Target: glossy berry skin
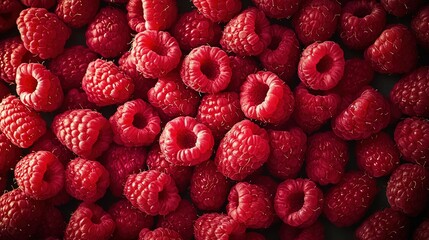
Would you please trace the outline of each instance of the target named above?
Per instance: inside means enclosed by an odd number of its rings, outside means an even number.
[[[100,4],[100,0],[91,1],[79,0],[59,0],[55,10],[56,15],[65,23],[69,26],[73,28],[80,28],[91,22],[90,21],[94,18],[97,13]]]
[[[366,60],[359,58],[352,58],[345,61],[344,72],[343,77],[334,89],[334,92],[342,96],[353,95],[357,93],[372,82],[374,78],[374,71],[371,66]]]
[[[22,10],[23,6],[21,5],[19,0],[4,0],[0,5],[0,13],[7,17],[2,17],[0,20],[0,33],[6,32],[16,26],[16,20]]]
[[[240,0],[222,0],[218,1],[206,0],[192,0],[192,2],[199,12],[207,18],[215,22],[228,22],[232,18],[238,14],[241,10],[242,4]]]
[[[422,1],[420,0],[381,0],[381,2],[383,6],[389,14],[391,14],[397,17],[402,17],[406,15],[414,12],[418,7]]]
[[[257,72],[259,67],[258,67],[257,63],[254,59],[250,57],[234,56],[229,56],[230,62],[231,71],[232,75],[231,76],[231,80],[226,90],[224,91],[229,91],[239,93],[240,91],[241,86],[246,79],[249,74],[252,74]]]
[[[413,31],[419,44],[426,49],[429,49],[429,6],[426,6],[421,8],[418,12],[413,18],[411,24],[411,28]]]
[[[176,20],[178,14],[178,10],[176,1],[172,0],[129,0],[126,7],[127,11],[127,17],[129,26],[136,32],[141,32],[145,30],[165,30],[170,28]]]
[[[176,210],[168,214],[169,215],[161,216],[158,220],[157,227],[169,228],[168,229],[175,231],[181,235],[182,239],[192,239],[193,235],[193,226],[196,219],[198,218],[197,211],[191,202],[183,199],[179,204]]]
[[[217,213],[208,213],[199,217],[196,221],[194,225],[194,236],[196,240],[208,240],[212,239],[227,240],[231,238],[231,237],[235,237],[239,239],[243,239],[245,235],[245,227],[230,217],[226,215]]]
[[[272,1],[268,0],[252,0],[253,3],[267,15],[267,17],[278,19],[286,18],[290,18],[292,16],[298,11],[300,6],[303,1],[299,0],[285,0],[287,1],[280,0],[276,0]]]
[[[157,228],[152,231],[146,228],[142,229],[139,234],[139,240],[182,240],[182,239],[179,233],[175,231],[168,228],[158,227],[160,228]]]

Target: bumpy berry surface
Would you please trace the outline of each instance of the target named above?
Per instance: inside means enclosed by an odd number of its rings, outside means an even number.
[[[234,56],[229,56],[230,61],[231,73],[231,79],[226,91],[231,91],[239,93],[240,91],[241,86],[246,79],[249,74],[252,74],[257,72],[258,71],[258,67],[257,63],[254,59],[250,57]]]
[[[275,1],[267,0],[253,0],[251,1],[269,17],[272,18],[280,19],[285,18],[289,18],[295,14],[299,9],[300,4],[305,1],[297,0],[273,0]]]
[[[21,3],[25,5],[26,6],[33,8],[44,8],[48,9],[55,5],[57,1],[58,0],[21,0]]]
[[[47,151],[50,152],[56,156],[61,163],[65,166],[66,166],[69,161],[75,157],[73,153],[63,145],[62,145],[56,137],[52,132],[53,131],[48,130],[45,134],[36,141],[30,149],[31,152],[43,151]]]
[[[20,148],[16,146],[7,138],[5,134],[0,134],[0,175],[5,176],[8,170],[14,167],[16,164],[20,159],[22,152]]]
[[[324,240],[325,238],[325,231],[324,226],[320,221],[316,221],[314,224],[308,227],[302,228],[293,227],[289,225],[283,223],[280,228],[279,232],[279,236],[281,240]]]
[[[206,17],[210,19],[214,22],[226,22],[235,16],[240,12],[243,3],[239,0],[220,0],[216,1],[210,0],[192,0],[192,2],[198,10],[200,12]]]
[[[421,8],[418,13],[414,16],[411,23],[411,27],[416,37],[419,44],[424,47],[424,48],[429,49],[429,6],[424,6],[426,7]]]
[[[136,32],[141,32],[145,30],[165,30],[171,27],[176,20],[178,12],[177,6],[177,2],[173,0],[129,0],[127,7],[127,17],[129,26]]]
[[[61,211],[57,208],[53,206],[48,206],[46,211],[45,211],[43,215],[43,219],[41,219],[41,223],[36,235],[35,238],[42,239],[61,239],[63,238],[66,227],[66,223],[63,215]]]
[[[73,28],[80,28],[91,22],[90,21],[94,18],[97,13],[100,4],[100,0],[89,1],[81,0],[59,0],[55,11],[56,15],[65,23],[69,26]]]
[[[245,236],[245,227],[241,224],[230,217],[229,216],[217,213],[209,213],[201,216],[197,219],[194,225],[194,236],[196,240],[207,240],[212,239],[227,240],[232,238],[243,239]]]
[[[166,228],[161,227],[153,230],[152,231],[146,228],[141,230],[141,231],[139,235],[139,240],[182,240],[181,235],[177,232],[168,228]]]
[[[413,239],[416,240],[424,240],[429,238],[429,220],[427,219],[423,221],[422,221],[415,231],[413,235]]]
[[[344,73],[342,78],[335,88],[334,91],[342,96],[355,94],[359,92],[362,88],[370,84],[374,78],[374,71],[370,65],[366,60],[359,58],[352,58],[345,61],[344,69]]]
[[[16,19],[18,18],[19,14],[23,8],[19,0],[4,0],[0,5],[0,15],[4,15],[0,17],[0,32],[5,32],[11,29],[16,26]]]
[[[383,6],[386,10],[389,13],[397,17],[402,17],[406,15],[414,12],[418,7],[422,1],[420,0],[381,0],[381,2]]]
[[[193,226],[196,219],[198,218],[196,210],[192,203],[186,200],[181,200],[176,210],[168,214],[169,215],[161,216],[158,220],[157,227],[169,228],[168,229],[175,231],[181,235],[182,239],[192,239],[193,235]]]
[[[93,103],[88,100],[88,96],[87,95],[84,91],[79,88],[75,88],[71,89],[66,93],[64,97],[62,106],[59,108],[60,112],[64,112],[69,110],[86,109],[97,109],[98,107]]]

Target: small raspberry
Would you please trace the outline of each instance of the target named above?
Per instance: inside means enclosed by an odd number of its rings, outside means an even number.
[[[237,239],[244,239],[245,235],[245,227],[230,217],[226,215],[217,213],[208,213],[204,214],[197,219],[194,225],[194,236],[196,240],[205,240],[216,239],[220,240]]]
[[[62,105],[60,108],[60,112],[64,112],[69,110],[86,109],[96,109],[97,107],[94,103],[90,102],[87,95],[84,91],[79,88],[75,88],[71,89],[65,94]]]
[[[277,19],[288,18],[292,17],[299,9],[301,2],[305,2],[301,0],[267,0],[252,0],[252,2],[268,16],[268,17]]]
[[[0,33],[6,32],[11,29],[15,27],[16,27],[16,20],[18,17],[23,8],[19,0],[3,0],[0,4]]]
[[[181,235],[177,232],[168,228],[164,228],[160,227],[161,228],[157,228],[152,231],[146,228],[142,229],[139,234],[139,240],[182,240],[182,239]]]
[[[242,84],[245,82],[248,75],[255,73],[258,71],[258,64],[253,58],[249,57],[233,56],[229,56],[230,61],[231,73],[231,79],[229,84],[226,90],[224,91],[228,91],[240,93],[240,89]]]
[[[15,167],[16,163],[20,160],[22,154],[22,150],[18,147],[13,144],[6,136],[5,134],[1,133],[0,136],[0,175],[2,176],[6,175],[9,170]]]
[[[425,219],[427,220],[422,221],[415,231],[414,232],[413,236],[413,240],[424,240],[429,238],[429,219]]]
[[[57,208],[53,206],[48,206],[46,211],[44,212],[43,217],[41,220],[41,223],[36,235],[35,238],[40,239],[63,239],[63,237],[66,227],[66,223],[63,215],[61,211]]]
[[[58,4],[57,4],[55,12],[57,16],[69,26],[73,28],[80,28],[90,23],[97,13],[100,4],[100,0],[89,1],[81,0],[58,0]],[[127,26],[127,22],[125,21],[125,22]]]
[[[75,157],[73,153],[63,145],[62,145],[56,137],[52,132],[53,131],[48,130],[47,132],[36,141],[30,149],[30,152],[45,151],[51,152],[51,153],[55,155],[61,163],[65,166],[67,165],[69,161]]]
[[[316,221],[314,224],[308,227],[302,228],[293,227],[289,225],[283,223],[280,228],[279,234],[280,238],[280,240],[324,240],[325,238],[325,230],[323,225],[320,221]]]
[[[215,1],[211,0],[192,0],[192,2],[200,13],[214,22],[228,22],[232,18],[238,14],[241,10],[242,4],[240,0],[219,0]]]
[[[381,0],[381,3],[387,12],[397,17],[402,17],[410,13],[413,13],[419,6],[422,1],[420,0]]]
[[[334,91],[342,96],[348,95],[352,95],[357,93],[364,87],[370,84],[374,78],[374,71],[368,62],[363,59],[359,58],[352,58],[345,61],[343,77],[334,89]]]
[[[129,0],[126,8],[127,12],[128,25],[136,32],[142,32],[145,30],[165,30],[170,28],[176,21],[178,13],[177,3],[173,0]]]
[[[167,228],[171,230],[175,231],[181,235],[182,239],[192,239],[193,235],[193,228],[195,220],[198,218],[196,209],[188,200],[182,200],[176,210],[172,212],[167,215],[158,218],[157,227]]]
[[[54,6],[57,2],[57,0],[19,0],[26,6],[32,8],[42,8],[49,9]]]
[[[429,49],[429,6],[426,6],[421,8],[417,14],[413,17],[411,24],[411,28],[413,31],[419,44],[424,47],[424,48]]]

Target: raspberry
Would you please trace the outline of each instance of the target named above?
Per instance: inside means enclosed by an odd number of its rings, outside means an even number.
[[[417,40],[420,45],[427,49],[429,49],[429,6],[424,6],[426,7],[421,8],[417,14],[413,17],[411,24],[411,28],[415,35]]]
[[[256,173],[247,178],[247,182],[257,185],[263,188],[268,192],[270,197],[274,198],[278,185],[278,183],[270,176],[263,175]],[[277,220],[276,218],[275,221]]]
[[[147,157],[147,153],[145,149],[141,148],[127,147],[115,145],[111,145],[107,151],[103,154],[102,158],[102,162],[104,166],[109,173],[110,181],[110,185],[109,187],[113,195],[117,197],[121,197],[123,193],[123,188],[129,174],[137,173],[144,169],[144,165]]]
[[[405,25],[397,24],[389,27],[382,32],[374,43],[374,44],[368,47],[365,52],[365,59],[369,61],[374,70],[381,73],[394,74],[407,73],[415,67],[418,55],[416,45],[416,40],[411,31]]]
[[[345,61],[344,69],[344,73],[342,78],[334,89],[334,91],[343,96],[348,95],[353,95],[357,93],[364,87],[370,84],[374,78],[374,71],[368,62],[363,59],[359,58],[352,58]]]
[[[220,172],[225,176],[233,180],[240,181],[242,180],[262,166],[268,159],[270,151],[269,148],[269,137],[265,129],[261,128],[257,125],[248,120],[242,120],[234,125],[225,135],[223,139],[220,141],[219,146],[216,152],[215,162],[218,170]]]
[[[293,227],[283,223],[280,228],[279,234],[280,238],[280,240],[324,240],[325,238],[325,232],[323,224],[319,221],[316,221],[314,224],[308,227],[304,228],[299,228]]]
[[[57,0],[21,0],[22,4],[23,4],[28,7],[33,8],[43,8],[48,9],[52,7],[56,4]]]
[[[268,192],[264,188],[257,185],[241,182],[231,188],[228,198],[228,204],[226,207],[228,214],[231,218],[243,224],[248,228],[268,228],[273,223],[275,214],[274,213],[273,199]]]
[[[57,57],[64,49],[64,45],[71,34],[71,30],[53,13],[48,12],[48,10],[44,8],[27,8],[21,12],[17,20],[17,25],[25,48],[32,53],[43,59],[47,59]]]
[[[271,42],[263,52],[258,56],[264,68],[276,74],[284,81],[288,83],[291,82],[292,78],[296,73],[296,69],[298,64],[300,53],[300,49],[298,40],[295,34],[291,29],[278,25],[272,25],[269,27],[271,36]]]
[[[389,124],[391,118],[390,105],[383,95],[374,89],[370,88],[363,91],[357,99],[356,99],[332,121],[332,128],[335,134],[345,140],[358,140],[366,138],[373,134],[378,132],[384,128]]]
[[[178,206],[181,199],[178,193],[178,191],[173,179],[167,174],[154,170],[147,170],[149,171],[144,171],[137,174],[131,174],[127,179],[124,188],[124,195],[131,203],[135,207],[146,214],[154,216],[157,215],[166,215],[175,210]]]
[[[61,106],[63,99],[63,92],[58,78],[41,64],[35,63],[23,63],[17,68],[16,77],[16,90],[23,104],[37,111],[52,112]]]
[[[270,44],[271,38],[269,22],[262,11],[254,7],[250,7],[242,12],[231,20],[227,24],[224,28],[220,43],[223,49],[227,51],[231,51],[239,55],[246,56],[255,56],[261,54],[267,47]]]
[[[189,201],[185,200],[181,200],[180,204],[174,212],[172,212],[165,216],[161,216],[158,220],[157,227],[160,228],[167,228],[171,230],[175,231],[181,235],[182,239],[192,239],[193,235],[193,225],[196,219],[198,218],[196,209],[194,207]]]
[[[220,240],[237,239],[243,239],[245,236],[245,227],[241,224],[234,220],[230,217],[226,215],[217,213],[208,213],[204,214],[197,219],[194,225],[194,236],[196,240],[203,240],[216,239]]]
[[[216,211],[221,209],[224,204],[226,200],[231,187],[231,183],[224,175],[217,171],[216,164],[212,161],[207,161],[196,166],[193,173],[190,184],[190,196],[193,203],[198,209],[206,211]]]
[[[146,228],[150,228],[153,226],[154,218],[144,213],[133,207],[129,201],[125,199],[122,199],[115,203],[110,207],[108,212],[111,216],[115,223],[116,227],[113,236],[114,239],[124,240],[129,239],[137,239],[139,235],[141,229]]]
[[[182,54],[178,42],[167,32],[151,30],[147,30],[142,32],[137,33],[133,41],[131,55],[133,57],[137,70],[146,78],[158,78],[164,76],[178,66]]]
[[[230,61],[231,73],[231,79],[229,84],[226,90],[224,91],[230,91],[239,93],[240,91],[241,86],[245,81],[248,75],[252,74],[257,72],[258,70],[257,62],[252,58],[248,57],[233,56],[229,56]]]
[[[28,148],[46,132],[46,123],[39,114],[32,110],[28,108],[16,97],[12,95],[8,95],[10,96],[3,98],[0,104],[0,112],[8,114],[0,114],[0,131],[15,145],[21,148]]]
[[[241,10],[242,4],[240,0],[222,0],[218,1],[208,0],[192,0],[192,2],[200,13],[214,22],[228,22],[232,18],[238,14]]]
[[[114,231],[115,227],[115,223],[111,216],[107,213],[99,206],[93,203],[89,203],[83,202],[78,207],[72,214],[69,222],[66,229],[64,239],[67,240],[90,239],[108,239]]]
[[[66,228],[66,223],[62,214],[60,210],[57,208],[53,206],[48,206],[46,212],[44,212],[43,217],[41,221],[40,227],[37,232],[37,239],[62,239]]]
[[[420,0],[381,0],[381,3],[387,12],[397,17],[402,17],[410,13],[413,13],[419,6],[422,1]]]
[[[268,16],[268,17],[277,19],[288,18],[292,17],[299,9],[299,5],[304,1],[298,0],[276,0],[272,1],[268,0],[252,0],[252,2]]]
[[[399,211],[411,216],[416,216],[426,208],[429,197],[429,171],[422,166],[414,164],[403,164],[396,168],[390,177],[387,184],[386,193],[387,199],[392,209]]]
[[[55,116],[51,126],[53,132],[61,143],[76,154],[81,157],[90,159],[94,159],[100,156],[109,146],[112,140],[112,131],[109,122],[100,113],[87,109],[80,109],[78,110],[70,110]]]
[[[105,7],[100,10],[93,21],[91,22],[86,30],[85,36],[86,40],[86,45],[93,51],[99,54],[105,58],[112,58],[118,56],[129,49],[129,44],[131,41],[131,29],[128,27],[125,13],[121,10],[113,7]]]
[[[226,53],[221,48],[206,46],[199,46],[201,47],[194,48],[184,59],[181,69],[181,76],[184,84],[196,91],[204,93],[216,93],[225,89],[228,85],[231,79],[232,72],[229,59]]]
[[[324,42],[316,42],[308,46],[302,53],[298,66],[298,75],[301,81],[308,87],[315,90],[329,90],[336,86],[343,76],[345,63],[343,50],[341,48],[337,43],[330,41]]]
[[[91,1],[79,0],[59,0],[55,12],[58,17],[65,23],[69,26],[73,28],[80,28],[90,23],[97,13],[100,4],[100,0]]]
[[[349,226],[359,221],[365,214],[375,197],[377,191],[376,180],[361,172],[348,172],[344,176],[338,184],[330,188],[325,195],[325,203],[323,211],[326,218],[337,227],[342,227]]]
[[[6,135],[1,133],[0,136],[0,176],[2,176],[6,175],[7,171],[15,166],[16,164],[20,159],[22,152],[22,150],[18,147],[14,145],[13,144],[6,136]]]
[[[11,94],[10,90],[9,89],[4,83],[0,83],[0,101],[7,96]]]
[[[61,105],[60,112],[64,112],[68,110],[87,109],[96,109],[97,107],[94,103],[90,102],[86,93],[82,90],[77,88],[73,88],[68,91],[64,97],[62,107]]]
[[[390,93],[390,98],[395,105],[399,106],[402,113],[412,116],[416,116],[429,117],[429,67],[422,67],[412,72],[395,83]]]
[[[23,8],[19,1],[17,0],[5,0],[0,3],[0,33],[5,32],[6,32],[16,26],[16,19],[18,18],[19,14]]]
[[[390,208],[385,209],[376,212],[370,216],[357,228],[355,233],[356,239],[360,240],[369,239],[379,240],[388,239],[399,239],[404,240],[408,239],[409,232],[410,228],[410,224],[409,220],[406,215],[400,212],[396,212]]]
[[[424,166],[428,166],[429,162],[429,122],[427,119],[419,118],[413,117],[415,118],[407,118],[397,124],[394,133],[394,139],[402,156],[406,161],[413,162],[420,164]]]
[[[97,59],[97,54],[93,52],[87,48],[81,45],[78,45],[65,49],[63,53],[50,61],[48,69],[59,78],[63,90],[69,90],[75,88],[79,88],[83,85],[81,83],[84,76],[89,63]]]
[[[103,197],[110,183],[109,176],[109,172],[105,168],[105,167],[98,162],[78,157],[70,161],[67,166],[65,174],[66,176],[65,187],[68,193],[75,198],[87,202],[94,202],[98,200]]]
[[[134,90],[134,85],[132,79],[116,66],[113,62],[97,59],[89,64],[82,82],[82,87],[88,96],[88,100],[94,103],[98,106],[104,106],[122,103],[129,99]]]
[[[184,13],[176,22],[172,29],[172,34],[178,42],[180,46],[180,48],[186,51],[190,51],[194,48],[207,44],[212,46],[218,44],[221,36],[221,28],[218,24],[213,22],[200,13],[196,10],[192,10],[192,11]]]
[[[142,229],[139,235],[139,240],[182,240],[182,239],[179,233],[175,231],[168,228],[158,228],[152,231],[146,228]]]
[[[127,7],[127,14],[128,24],[133,30],[137,32],[141,32],[145,30],[165,30],[171,27],[176,20],[178,12],[177,3],[173,0],[129,0]]]
[[[429,220],[427,219],[423,221],[422,221],[415,231],[413,235],[413,239],[416,240],[424,240],[429,238]]]
[[[289,179],[279,184],[274,200],[274,207],[277,214],[282,220],[286,224],[296,227],[307,227],[315,223],[322,211],[323,203],[323,193],[312,180],[297,178],[299,179]]]
[[[69,161],[75,157],[74,154],[63,145],[62,145],[56,137],[52,132],[53,131],[48,130],[47,132],[36,141],[30,149],[30,152],[45,151],[52,152],[50,153],[54,154],[63,165],[66,166]]]
[[[339,34],[343,42],[348,48],[355,49],[364,49],[373,43],[384,29],[386,21],[386,13],[381,4],[374,1],[359,0],[357,1],[350,1],[342,8],[342,12],[340,17]]]
[[[175,165],[182,166],[194,166],[209,159],[212,154],[214,143],[214,138],[209,128],[203,124],[198,122],[195,118],[189,117],[178,117],[168,122],[165,126],[160,136],[159,141],[160,148],[166,159],[168,161]]]
[[[309,0],[311,1],[306,1],[300,9],[294,16],[292,20],[293,25],[298,38],[304,45],[308,45],[314,42],[322,42],[330,39],[336,30],[339,17],[341,12],[341,8],[340,4],[336,1],[332,0]]]

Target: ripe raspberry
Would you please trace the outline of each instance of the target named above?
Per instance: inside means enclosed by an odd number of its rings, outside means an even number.
[[[389,124],[391,118],[390,105],[383,95],[374,89],[370,88],[361,93],[359,97],[356,99],[332,121],[332,128],[335,134],[345,140],[358,140],[366,138],[373,134],[378,132],[384,128]]]
[[[226,215],[217,213],[208,213],[203,215],[197,219],[194,225],[194,236],[196,240],[205,240],[216,239],[220,240],[237,239],[243,239],[245,236],[245,227],[230,217]]]
[[[232,51],[238,55],[247,56],[255,56],[261,54],[267,47],[270,44],[271,38],[269,22],[262,11],[254,7],[250,7],[242,12],[226,24],[220,42],[222,48],[229,52]]]
[[[323,224],[319,221],[317,221],[312,225],[310,226],[305,228],[301,228],[293,227],[289,225],[283,223],[280,228],[279,234],[280,238],[280,240],[324,240],[325,238],[325,232]]]
[[[205,211],[217,211],[221,209],[224,204],[226,200],[231,187],[231,183],[224,175],[217,171],[216,164],[212,161],[207,161],[200,164],[195,167],[190,183],[190,196],[194,205],[199,209]]]
[[[381,0],[381,3],[387,12],[397,17],[402,17],[410,13],[413,13],[419,6],[422,1],[420,0]]]
[[[109,122],[100,113],[87,109],[80,109],[78,110],[70,110],[55,116],[51,126],[53,132],[61,143],[76,154],[81,157],[90,159],[94,159],[100,156],[109,146],[112,140],[113,134]]]
[[[359,58],[352,58],[345,61],[343,77],[334,89],[334,91],[342,96],[349,95],[353,95],[360,91],[364,87],[370,84],[374,78],[374,71],[368,62],[363,59]]]
[[[66,166],[69,161],[75,157],[74,154],[63,145],[62,145],[56,137],[52,132],[53,131],[48,130],[47,132],[36,141],[30,149],[30,152],[45,151],[52,152],[50,153],[54,154],[63,165]]]
[[[330,39],[335,32],[341,11],[341,6],[337,1],[331,0],[311,0],[305,2],[298,12],[294,15],[293,20],[293,25],[298,38],[304,45],[308,45],[314,42],[318,41],[322,42]]]
[[[381,73],[394,74],[407,73],[415,67],[417,61],[418,53],[417,54],[416,40],[411,31],[405,25],[397,24],[389,27],[382,32],[374,43],[374,44],[368,47],[365,52],[365,59],[369,61],[374,70]]]
[[[396,125],[394,135],[394,139],[402,156],[406,161],[413,162],[420,164],[427,167],[429,163],[429,122],[427,119],[419,118],[413,117],[415,118],[407,118]]]
[[[82,87],[88,96],[88,100],[94,103],[98,106],[104,106],[122,103],[129,99],[134,90],[134,85],[132,79],[116,66],[113,62],[97,59],[89,64],[82,82]]]
[[[18,18],[19,14],[23,8],[19,0],[5,0],[0,3],[0,33],[6,32],[16,26],[16,19]]]
[[[175,231],[181,235],[182,239],[192,239],[193,235],[193,226],[196,219],[198,218],[196,209],[188,200],[182,200],[176,210],[172,212],[165,216],[161,216],[158,220],[157,225],[158,228],[167,228],[171,230]]]
[[[97,13],[100,4],[100,0],[89,1],[81,0],[58,0],[58,4],[55,11],[56,15],[65,23],[69,26],[73,28],[80,28],[90,23]],[[125,22],[127,26],[127,21],[125,21]]]
[[[181,235],[177,232],[168,228],[156,228],[156,229],[152,231],[146,228],[143,228],[139,234],[139,240],[182,240]]]
[[[97,107],[94,103],[90,102],[86,93],[82,90],[77,88],[73,88],[68,91],[64,97],[62,106],[60,108],[60,112],[64,112],[69,110],[84,109],[96,109]]]
[[[262,128],[248,120],[242,120],[234,125],[225,135],[223,139],[220,141],[219,146],[216,152],[215,162],[218,170],[220,172],[225,176],[233,180],[240,181],[242,180],[259,168],[267,161],[270,153],[269,146],[269,137],[266,131]]]
[[[58,78],[41,64],[37,63],[23,63],[17,68],[16,77],[16,90],[23,104],[34,109],[35,111],[52,112],[61,106],[63,99],[63,92]]]
[[[21,148],[28,148],[46,132],[46,123],[38,113],[28,108],[16,97],[12,95],[7,96],[9,97],[4,97],[0,104],[0,112],[8,114],[0,114],[0,131],[15,145]]]
[[[48,66],[49,70],[59,78],[62,87],[64,91],[69,90],[75,88],[79,88],[83,85],[81,83],[84,76],[89,63],[97,59],[97,54],[93,52],[87,48],[81,45],[78,45],[65,49],[63,53],[50,61]]]
[[[229,84],[226,90],[224,91],[228,91],[240,93],[240,89],[242,84],[245,82],[248,75],[255,73],[258,71],[258,65],[256,61],[252,58],[248,57],[233,56],[229,56],[230,61],[231,73],[231,79]]]
[[[192,2],[200,13],[206,17],[214,22],[227,22],[239,13],[241,9],[242,5],[241,0],[222,0],[218,1],[206,0],[192,0]]]
[[[288,18],[292,17],[299,9],[299,5],[305,1],[297,0],[273,0],[275,1],[269,0],[252,0],[252,2],[268,16],[268,17],[277,19]]]
[[[429,238],[429,219],[425,219],[427,220],[422,221],[415,231],[414,232],[413,236],[413,240],[424,240]]]
[[[95,239],[108,239],[114,231],[115,227],[115,223],[111,216],[107,213],[99,206],[93,203],[89,203],[83,202],[78,207],[72,214],[69,222],[66,229],[64,239],[67,240],[76,240],[80,239],[84,240]]]
[[[184,84],[196,91],[204,93],[216,93],[225,89],[228,85],[231,79],[232,72],[229,59],[226,53],[221,48],[206,46],[199,46],[201,47],[194,48],[184,59],[181,69],[181,76]]]
[[[150,228],[153,226],[154,218],[144,213],[133,207],[129,201],[125,199],[122,199],[113,204],[109,209],[108,213],[110,214],[116,225],[114,235],[113,233],[113,238],[118,240],[137,239],[139,235],[141,229],[146,228]]]
[[[42,217],[40,226],[35,237],[37,239],[63,239],[63,237],[66,227],[66,223],[62,214],[60,210],[57,208],[53,206],[48,206]]]
[[[376,180],[361,172],[348,172],[344,176],[338,184],[330,188],[325,195],[325,203],[323,211],[326,218],[337,227],[342,227],[349,226],[359,221],[363,217],[373,201],[377,192]]]
[[[409,220],[406,215],[400,212],[395,211],[390,208],[385,209],[376,212],[370,216],[357,228],[355,233],[356,239],[361,240],[372,239],[376,240],[393,239],[404,240],[408,239],[409,232],[410,228],[410,224]]]
[[[27,50],[43,59],[53,58],[59,55],[64,49],[64,45],[71,34],[71,30],[53,13],[48,12],[48,10],[44,8],[27,8],[21,12],[17,20],[17,25],[24,45]]]
[[[93,21],[91,22],[86,30],[85,36],[86,40],[86,45],[93,51],[99,54],[105,58],[113,58],[118,56],[129,49],[129,44],[131,41],[131,29],[128,27],[125,13],[121,10],[113,7],[105,7],[100,10]]]
[[[147,156],[147,151],[143,148],[126,147],[113,144],[109,148],[102,156],[102,162],[104,166],[109,173],[110,179],[110,185],[109,187],[113,195],[117,197],[121,197],[123,193],[123,188],[129,174],[137,173],[144,170],[144,166]]]
[[[131,55],[133,58],[137,69],[145,78],[158,78],[164,76],[178,66],[182,54],[178,42],[167,32],[151,30],[147,30],[142,32],[137,33],[133,41]]]
[[[424,47],[424,48],[429,49],[429,6],[424,6],[426,7],[421,8],[417,14],[413,17],[411,24],[411,28],[415,35],[419,44]]]
[[[6,135],[1,133],[0,136],[0,176],[4,176],[7,174],[8,170],[12,169],[20,159],[21,158],[22,150],[18,147],[14,145],[13,144],[6,136]],[[2,193],[1,190],[0,193]]]
[[[77,157],[79,158],[71,160],[67,166],[65,174],[66,174],[65,188],[70,195],[75,198],[87,202],[94,202],[98,200],[103,197],[110,183],[109,176],[109,172],[105,168],[105,167],[98,162]]]
[[[274,198],[278,185],[278,183],[270,176],[254,173],[254,174],[250,176],[245,180],[248,182],[259,186],[263,188],[268,192],[270,197]],[[275,221],[277,220],[276,218]]]
[[[169,29],[176,21],[178,12],[177,3],[173,0],[129,0],[127,7],[127,14],[128,24],[134,31],[138,32],[142,32],[145,30],[157,30],[157,31]]]
[[[70,200],[73,198],[66,192],[65,188],[62,188],[58,194],[53,197],[49,200],[52,204],[52,205],[57,206],[63,206],[70,202]]]
[[[178,206],[181,199],[174,181],[169,175],[155,170],[147,170],[149,171],[144,171],[137,174],[131,174],[127,179],[124,188],[124,195],[131,203],[135,207],[146,214],[154,216],[157,215],[166,215],[169,213],[174,211]]]
[[[21,0],[22,4],[23,4],[28,7],[33,8],[43,8],[48,9],[52,7],[56,4],[57,0]]]
[[[387,184],[386,193],[387,199],[392,209],[403,212],[408,215],[412,216],[416,216],[426,208],[429,197],[429,171],[422,166],[414,164],[403,164],[394,170]]]

